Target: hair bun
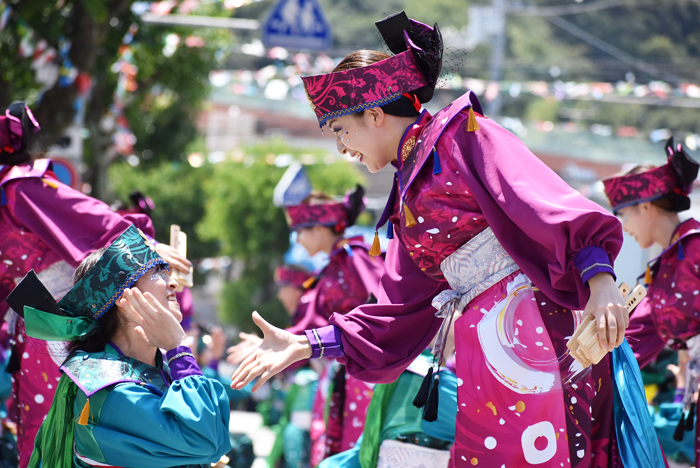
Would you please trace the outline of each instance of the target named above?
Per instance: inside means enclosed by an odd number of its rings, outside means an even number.
[[[674,147],[673,136],[667,142],[665,148],[667,152],[669,163],[673,169],[679,183],[679,187],[683,192],[688,193],[691,191],[693,182],[696,180],[700,168],[700,164],[687,154],[680,143]]]
[[[365,199],[364,201],[365,190],[363,186],[359,184],[357,184],[356,188],[346,196],[343,204],[347,211],[347,227],[354,225],[359,215],[365,209]]]

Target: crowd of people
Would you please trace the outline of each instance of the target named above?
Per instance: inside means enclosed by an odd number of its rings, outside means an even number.
[[[148,214],[154,207],[144,196],[135,196],[135,208],[117,210],[59,182],[49,160],[30,157],[31,139],[40,127],[25,103],[14,103],[0,118],[0,291],[5,369],[0,386],[6,409],[0,451],[2,467],[234,467],[251,465],[229,430],[230,407],[271,382],[276,390],[266,418],[277,438],[267,462],[270,467],[665,467],[672,460],[697,464],[700,448],[695,422],[700,374],[699,223],[692,218],[681,222],[678,213],[687,210],[699,165],[672,139],[666,146],[667,165],[641,166],[603,181],[613,214],[574,191],[510,133],[484,115],[477,97],[470,91],[433,116],[423,107],[432,97],[442,69],[443,47],[440,31],[398,13],[376,24],[391,54],[361,50],[346,56],[331,73],[301,78],[321,128],[327,125],[337,138],[337,151],[354,156],[373,173],[391,165],[396,173],[372,246],[344,234],[364,208],[364,190],[358,186],[341,200],[312,191],[301,203],[284,207],[290,229],[311,256],[324,251],[330,261],[317,273],[286,264],[276,270],[277,295],[290,318],[289,328],[279,329],[252,313],[263,337],[248,329],[229,350],[220,327],[203,332],[192,317],[192,293],[172,278],[188,273],[193,264],[170,245],[158,243]],[[644,249],[656,243],[664,249],[640,278],[649,293],[631,316],[617,285],[614,267],[625,229]],[[669,356],[675,384],[667,401],[648,410],[644,383],[665,372],[651,369]],[[570,352],[566,343],[590,315],[601,359],[586,363]],[[237,367],[232,377],[218,372],[222,358]],[[386,225],[388,250],[380,248],[378,231]]]

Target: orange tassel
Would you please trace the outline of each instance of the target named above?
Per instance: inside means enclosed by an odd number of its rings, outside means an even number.
[[[477,121],[475,113],[472,107],[470,107],[469,110],[469,114],[467,126],[467,131],[470,132],[474,132],[480,130],[480,127]]]
[[[89,399],[87,399],[83,409],[82,410],[78,423],[80,425],[84,426],[88,424],[89,418],[90,408],[90,404]]]
[[[379,256],[381,253],[381,248],[377,230],[376,232],[375,230],[375,234],[373,242],[370,250],[369,251],[369,255],[374,256]]]
[[[407,205],[403,204],[405,205],[403,206],[406,224],[406,227],[412,227],[416,225],[417,223],[415,219],[409,209]]]
[[[42,179],[45,184],[50,187],[54,189],[57,189],[58,187],[58,183],[55,181],[48,179]]]
[[[644,280],[645,284],[648,285],[652,283],[652,275],[650,267],[647,266],[647,267]]]
[[[313,285],[316,280],[316,276],[312,276],[306,280],[302,283],[303,288],[306,289],[310,289]]]

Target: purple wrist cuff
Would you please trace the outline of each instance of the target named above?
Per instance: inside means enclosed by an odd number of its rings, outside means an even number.
[[[312,347],[312,358],[319,358],[324,357],[337,358],[345,356],[342,346],[341,334],[340,329],[333,325],[329,325],[324,327],[303,331]]]
[[[577,269],[581,272],[581,276],[584,283],[587,284],[590,279],[600,273],[610,273],[616,281],[616,276],[607,254],[602,248],[594,246],[588,246],[579,251],[576,255],[574,262]]]
[[[189,347],[185,346],[180,346],[166,352],[165,358],[170,370],[170,375],[173,381],[194,375],[203,375]]]
[[[677,388],[675,394],[674,398],[673,403],[682,403],[684,399],[685,392],[685,388]]]

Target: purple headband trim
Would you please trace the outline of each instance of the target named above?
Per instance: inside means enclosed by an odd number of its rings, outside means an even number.
[[[623,208],[646,202],[654,201],[672,192],[680,192],[678,180],[670,164],[661,166],[641,173],[607,178],[603,180],[605,192],[608,198],[614,213]]]
[[[338,226],[341,231],[347,226],[347,221],[348,213],[344,203],[332,203],[311,204],[307,203],[294,206],[290,206],[285,208],[290,229],[295,230],[311,227],[318,225],[333,227]]]
[[[427,84],[419,68],[412,51],[407,51],[368,66],[344,71],[306,77],[302,78],[311,106],[318,118],[320,127],[324,126],[328,120],[372,108],[380,107],[401,98],[402,94],[410,92]]]

